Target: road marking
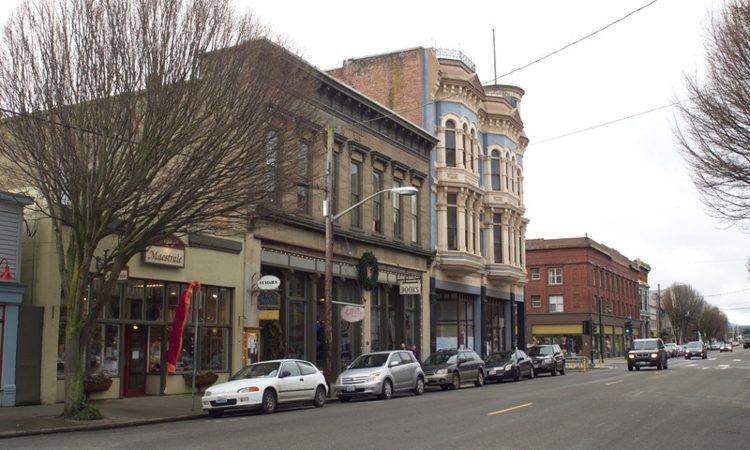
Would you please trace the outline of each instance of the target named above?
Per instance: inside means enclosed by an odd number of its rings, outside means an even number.
[[[534,403],[529,403],[527,404],[521,405],[503,410],[490,413],[488,413],[489,416],[498,414],[506,412],[525,407],[530,406]]]
[[[611,385],[623,382],[623,380],[617,380],[619,381],[609,382],[611,383],[606,383],[607,387],[609,385]]]
[[[743,360],[739,359],[733,359],[733,362],[740,362]]]
[[[731,366],[727,365],[719,365],[719,369],[724,370],[728,369]]]

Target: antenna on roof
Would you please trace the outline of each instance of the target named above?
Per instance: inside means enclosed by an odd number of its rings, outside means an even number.
[[[494,84],[498,84],[497,77],[497,65],[496,56],[495,35],[495,31],[493,28],[492,32],[493,40],[493,53],[494,73]]]

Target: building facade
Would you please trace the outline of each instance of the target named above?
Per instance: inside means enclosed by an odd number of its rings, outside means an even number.
[[[648,302],[648,290],[647,277],[651,267],[639,260],[630,260],[615,250],[598,243],[588,237],[559,239],[532,239],[526,241],[526,262],[529,272],[527,295],[528,338],[530,343],[557,343],[569,354],[597,358],[601,356],[605,358],[622,356],[634,338],[646,336],[644,329],[645,321],[641,314],[644,304]]]
[[[436,151],[431,154],[429,164],[430,247],[436,257],[430,267],[429,352],[451,347],[471,348],[483,354],[524,345],[525,335],[515,331],[525,329],[524,287],[527,282],[524,245],[527,222],[523,197],[523,159],[528,142],[520,115],[520,103],[525,91],[515,86],[495,85],[483,86],[477,76],[474,64],[460,52],[420,47],[404,51],[345,61],[342,67],[328,73],[405,117],[426,130],[438,140]]]
[[[18,369],[29,366],[38,368],[38,361],[23,351],[26,339],[19,333],[33,323],[33,312],[22,306],[22,296],[26,288],[21,283],[21,263],[22,255],[21,238],[24,224],[23,219],[24,206],[31,205],[34,200],[26,196],[4,192],[0,192],[0,407],[15,406],[17,401],[18,383],[24,384],[25,380],[17,378]],[[38,371],[32,379],[38,380]],[[19,353],[19,342],[22,349]]]

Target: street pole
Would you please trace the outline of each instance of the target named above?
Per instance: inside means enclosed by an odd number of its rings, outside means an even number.
[[[332,372],[331,363],[331,334],[333,283],[333,220],[331,207],[333,179],[333,142],[334,134],[333,125],[328,125],[326,169],[326,184],[324,209],[325,223],[325,277],[324,281],[325,287],[324,310],[322,331],[323,329],[323,372],[326,380],[329,385],[332,383],[331,377]]]
[[[599,300],[599,312],[598,310],[599,316],[599,333],[600,359],[600,366],[603,359],[604,347],[603,343],[604,329],[604,325],[602,321],[602,304],[603,300],[601,297]]]

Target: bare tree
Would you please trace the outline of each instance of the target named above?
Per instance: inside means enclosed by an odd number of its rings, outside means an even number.
[[[316,132],[311,104],[299,100],[310,98],[315,78],[306,64],[266,38],[268,33],[249,15],[239,16],[227,0],[27,0],[14,14],[4,30],[0,61],[0,101],[4,115],[0,127],[0,155],[6,178],[37,196],[40,209],[54,221],[63,299],[67,304],[64,417],[73,417],[83,404],[84,351],[104,302],[96,301],[113,287],[120,269],[149,245],[176,232],[217,232],[217,227],[233,230],[245,226],[250,218],[281,212],[299,179],[299,140]],[[95,276],[99,280],[87,309],[84,305],[86,290]]]
[[[746,83],[750,76],[750,0],[728,0],[725,9],[712,17],[706,31],[708,39],[705,45],[707,64],[705,82],[695,76],[686,77],[687,92],[691,101],[680,104],[679,108],[685,123],[684,129],[677,132],[682,154],[692,172],[693,181],[702,197],[702,201],[712,215],[724,221],[747,228],[750,217],[750,92]]]
[[[704,338],[708,343],[712,339],[723,341],[727,334],[729,327],[729,322],[724,312],[720,310],[717,306],[706,304],[697,323],[697,328],[705,338]]]
[[[671,286],[662,292],[661,299],[661,306],[673,326],[676,338],[678,343],[683,343],[686,336],[686,332],[689,332],[692,324],[696,323],[704,306],[704,302],[702,295],[690,286],[685,284],[676,283]]]

